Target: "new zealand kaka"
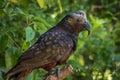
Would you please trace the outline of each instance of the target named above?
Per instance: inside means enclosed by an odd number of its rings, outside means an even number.
[[[22,79],[33,70],[38,68],[42,68],[48,71],[49,71],[56,66],[59,65],[65,64],[67,60],[71,54],[71,53],[75,51],[77,44],[79,32],[86,30],[87,30],[89,35],[90,31],[90,26],[87,21],[86,14],[82,11],[77,11],[77,12],[69,14],[66,16],[55,26],[39,37],[39,38],[36,42],[36,43],[31,46],[28,50],[23,53],[19,59],[17,64],[10,70],[6,73],[6,75],[8,78],[8,80],[12,80],[10,79],[14,78],[18,80],[24,80]]]

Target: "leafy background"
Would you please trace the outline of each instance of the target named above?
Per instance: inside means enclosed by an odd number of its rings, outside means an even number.
[[[74,74],[65,79],[66,80],[119,80],[120,78],[120,10],[120,1],[118,0],[0,0],[0,80],[4,80],[1,76],[17,63],[17,60],[21,54],[31,46],[38,38],[42,34],[53,26],[57,24],[66,14],[74,12],[80,10],[84,10],[87,14],[90,24],[91,22],[92,28],[92,32],[90,36],[89,35],[88,37],[86,32],[82,32],[79,36],[78,46],[76,52],[69,59],[67,63],[67,65],[72,65],[74,68]],[[40,80],[44,77],[46,73],[44,70],[40,69],[39,70],[35,70],[24,80]]]

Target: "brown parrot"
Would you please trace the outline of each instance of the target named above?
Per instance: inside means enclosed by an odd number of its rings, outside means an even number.
[[[24,77],[28,75],[31,71],[35,69],[42,68],[47,71],[49,71],[53,68],[58,65],[62,65],[66,63],[67,60],[71,54],[71,53],[75,51],[76,49],[78,38],[79,32],[86,30],[87,30],[89,35],[90,31],[90,25],[87,20],[86,15],[84,11],[77,11],[77,12],[69,14],[66,16],[55,26],[39,37],[39,38],[36,43],[31,46],[28,50],[23,53],[19,59],[17,64],[10,70],[6,73],[8,80],[10,80],[14,78],[17,80],[23,80]]]

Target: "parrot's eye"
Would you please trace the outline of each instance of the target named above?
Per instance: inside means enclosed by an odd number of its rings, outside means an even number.
[[[77,19],[77,22],[80,22],[80,19]]]
[[[78,14],[82,16],[85,16],[85,13],[81,11],[76,13],[77,14]]]
[[[84,16],[84,13],[80,12],[79,14]]]

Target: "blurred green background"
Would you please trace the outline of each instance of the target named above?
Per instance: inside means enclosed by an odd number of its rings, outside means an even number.
[[[2,74],[7,71],[17,63],[17,60],[21,54],[31,46],[38,38],[41,35],[49,29],[58,23],[63,17],[69,13],[71,13],[80,10],[84,10],[87,14],[88,19],[92,26],[92,32],[90,36],[87,36],[87,32],[84,32],[80,33],[76,52],[69,59],[67,63],[67,65],[72,65],[74,69],[74,74],[66,78],[65,80],[120,80],[120,0],[0,0],[0,80],[5,80],[2,78]],[[24,80],[42,80],[46,73],[44,70],[40,69],[39,70],[35,70]]]

